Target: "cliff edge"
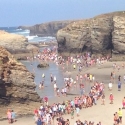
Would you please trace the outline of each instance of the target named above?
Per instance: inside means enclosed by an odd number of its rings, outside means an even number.
[[[16,52],[14,53],[19,52],[25,52],[26,50],[26,49],[28,42],[27,38],[26,38],[23,36],[15,34],[11,34],[4,31],[0,30],[0,46],[2,46],[8,50],[12,53]]]
[[[73,22],[74,21],[55,21],[46,23],[38,24],[37,24],[33,26],[28,27],[30,26],[20,26],[17,28],[25,29],[29,29],[30,31],[30,35],[36,35],[44,37],[45,36],[51,36],[55,37],[58,30],[63,28],[69,24]]]
[[[28,103],[34,101],[34,102],[38,102],[40,99],[40,98],[35,90],[36,86],[34,82],[34,75],[28,71],[24,65],[16,61],[13,57],[7,50],[2,47],[0,47],[0,104],[10,103],[15,101],[21,103]]]
[[[60,53],[66,52],[71,53],[77,53],[75,52],[81,53],[87,51],[89,51],[93,53],[99,53],[103,54],[107,53],[112,54],[124,54],[125,52],[125,11],[120,11],[122,12],[116,12],[107,14],[103,14],[89,19],[78,21],[76,21],[68,25],[64,28],[58,31],[57,34],[57,38],[59,54]]]

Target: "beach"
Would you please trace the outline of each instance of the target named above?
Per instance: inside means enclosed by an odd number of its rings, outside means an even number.
[[[108,88],[108,84],[110,81],[110,74],[113,70],[112,65],[114,62],[108,62],[107,62],[100,66],[97,66],[89,68],[85,71],[82,71],[82,73],[90,73],[94,74],[97,81],[102,82],[102,80],[105,85],[105,91],[104,89],[105,97],[105,105],[101,105],[101,100],[100,98],[97,102],[97,105],[95,105],[91,107],[80,110],[80,116],[78,117],[76,116],[76,112],[75,114],[75,118],[71,120],[71,116],[69,115],[63,115],[64,118],[67,119],[69,118],[70,120],[70,124],[72,125],[74,124],[76,120],[80,119],[82,121],[86,120],[89,121],[93,121],[96,123],[100,121],[102,122],[102,125],[109,125],[113,124],[113,114],[118,111],[119,108],[122,108],[122,100],[125,95],[124,91],[125,87],[125,83],[124,85],[123,80],[124,71],[125,69],[120,69],[119,73],[116,69],[116,76],[115,80],[113,84],[113,88],[112,91],[109,91]],[[25,116],[27,117],[22,117],[17,119],[17,122],[13,123],[16,125],[33,125],[35,124],[33,118],[33,116]],[[69,95],[66,97],[55,97],[54,99],[50,99],[49,102],[49,104],[51,104],[55,102],[61,102],[67,99],[72,99],[77,95]],[[119,75],[121,75],[122,87],[121,91],[118,91],[117,84],[118,80],[117,79]],[[110,103],[109,98],[110,93],[113,93],[114,97],[114,104],[108,104]],[[3,120],[5,121],[0,121],[0,124],[2,125],[2,124],[6,125],[8,124],[7,120]],[[125,123],[124,116],[125,118],[125,111],[123,108],[123,122],[122,124],[124,125]],[[75,76],[77,73],[77,71],[72,71],[72,76]],[[115,63],[121,66],[123,62],[115,62]],[[33,110],[29,109],[30,112],[33,112]],[[56,125],[56,119],[54,124],[55,125]],[[6,115],[6,111],[4,116],[5,117]],[[16,113],[16,109],[15,107],[15,111]],[[90,84],[92,84],[91,82]],[[34,108],[35,110],[35,107]]]

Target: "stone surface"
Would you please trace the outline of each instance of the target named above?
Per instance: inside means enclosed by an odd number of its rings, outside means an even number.
[[[58,49],[60,53],[65,52],[72,53],[90,51],[93,53],[107,54],[106,53],[113,54],[117,53],[118,54],[124,54],[125,52],[125,12],[123,11],[119,12],[116,12],[107,14],[103,14],[96,17],[84,20],[78,21],[76,21],[68,25],[64,28],[58,31],[57,34]]]
[[[38,63],[37,68],[44,68],[49,67],[49,64],[45,62],[43,62],[39,64]]]
[[[0,46],[2,46],[11,52],[15,53],[14,52],[16,53],[17,52],[23,51],[21,52],[26,51],[26,47],[28,43],[27,37],[26,39],[24,36],[23,36],[15,34],[11,34],[4,31],[0,31]]]
[[[27,45],[26,49],[32,51],[30,50],[36,51],[40,50],[38,49],[40,48],[34,45],[30,44],[28,45]]]
[[[29,29],[30,31],[30,35],[46,36],[54,36],[55,37],[58,30],[64,28],[64,27],[74,21],[53,21],[55,22],[50,22],[46,23],[38,24],[35,25],[30,27],[26,26],[21,26],[18,28],[25,29]]]
[[[11,54],[2,47],[0,47],[0,99],[3,103],[7,101],[11,102],[15,101],[21,103],[25,103],[33,101],[37,102],[41,99],[40,98],[35,90],[36,86],[34,82],[34,75],[28,71],[24,65],[16,61]]]

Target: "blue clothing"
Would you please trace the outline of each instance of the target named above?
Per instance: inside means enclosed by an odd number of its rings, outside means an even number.
[[[11,115],[12,119],[15,119],[16,115],[15,112],[11,112]]]
[[[71,101],[71,105],[74,106],[74,101]]]
[[[41,119],[38,119],[37,124],[38,125],[42,125],[42,123]]]

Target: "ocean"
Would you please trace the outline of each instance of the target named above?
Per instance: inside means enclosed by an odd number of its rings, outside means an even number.
[[[43,37],[38,37],[37,35],[35,36],[30,36],[30,30],[17,29],[19,28],[17,27],[0,27],[0,30],[4,30],[5,31],[13,34],[17,34],[25,36],[28,40],[28,42],[32,42],[30,43],[35,42],[50,42],[54,40],[56,40],[56,38],[54,37],[49,36]]]

